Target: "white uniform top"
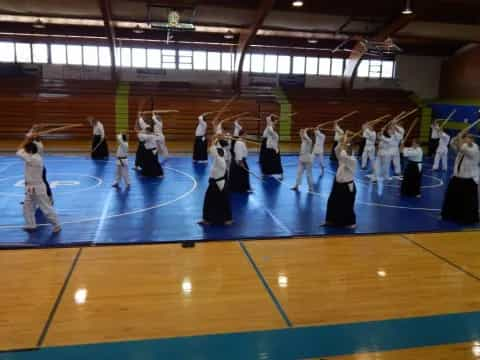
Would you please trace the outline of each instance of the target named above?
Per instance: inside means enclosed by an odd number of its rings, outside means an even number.
[[[278,154],[279,148],[279,136],[271,126],[270,126],[266,128],[266,135],[267,139],[266,146],[269,149],[274,149]]]
[[[195,136],[198,137],[204,137],[207,131],[207,123],[204,119],[203,116],[199,116],[198,119],[198,124],[195,131]]]
[[[211,146],[209,150],[210,154],[213,159],[213,163],[210,170],[210,178],[214,179],[218,179],[223,177],[226,175],[226,171],[227,167],[225,159],[218,154],[216,146]],[[225,185],[225,180],[220,180],[222,181],[217,181],[216,183],[220,190],[224,190],[223,189]]]
[[[395,131],[392,137],[391,137],[393,141],[391,144],[391,153],[394,154],[398,154],[399,152],[400,143],[401,143],[404,137],[405,132],[404,128],[399,126],[395,126]]]
[[[236,161],[239,161],[243,159],[248,157],[248,150],[246,145],[244,141],[239,139],[235,141],[234,149],[235,157]]]
[[[314,130],[315,136],[314,154],[323,154],[324,150],[325,136],[319,129]]]
[[[147,150],[156,150],[157,146],[157,136],[153,135],[155,134],[139,133],[138,136],[139,140],[144,142],[146,144],[144,145]]]
[[[353,156],[349,156],[345,150],[340,150],[341,148],[339,145],[336,149],[336,153],[338,161],[338,168],[336,174],[336,181],[340,183],[349,183],[353,181],[356,167],[356,158]]]
[[[147,129],[150,126],[144,121],[143,117],[140,116],[138,119],[138,125],[140,129],[141,130],[143,131]]]
[[[450,140],[450,136],[446,133],[442,131],[439,138],[439,144],[437,150],[437,152],[444,153],[448,152],[448,147]]]
[[[342,139],[344,135],[344,130],[342,129],[337,125],[336,124],[335,129],[334,139],[336,142],[340,142]]]
[[[154,132],[156,135],[163,136],[163,122],[161,118],[155,115],[153,116],[154,128]]]
[[[312,145],[313,143],[311,139],[307,134],[308,133],[304,132],[301,137],[302,142],[301,143],[299,158],[300,161],[308,163],[313,161],[312,149]]]
[[[118,134],[117,137],[118,145],[116,154],[117,158],[121,158],[128,157],[128,142],[127,142],[122,139],[122,135]]]
[[[366,128],[363,132],[363,139],[364,137],[366,141],[365,144],[365,148],[374,148],[375,146],[376,136],[376,132],[370,129]]]
[[[241,125],[240,124],[236,119],[234,122],[233,136],[238,136],[240,135],[240,131],[243,129]]]
[[[46,188],[43,179],[43,169],[44,167],[43,160],[40,154],[31,154],[27,153],[24,149],[19,149],[16,154],[24,160],[25,164],[24,172],[25,174],[25,186],[33,188],[38,193],[46,193]]]
[[[266,119],[266,126],[263,132],[262,136],[263,138],[267,138],[268,129],[271,127],[272,129],[274,123],[270,116],[269,115]]]
[[[381,134],[379,138],[380,140],[378,148],[378,154],[381,156],[388,155],[395,146],[395,140],[393,137],[389,137]]]
[[[227,162],[231,161],[232,157],[231,150],[231,142],[230,140],[226,140],[227,142],[227,146],[223,147],[222,147],[224,151],[224,158],[226,162]]]
[[[432,130],[431,133],[431,139],[439,139],[440,137],[441,131],[439,126],[434,124],[430,126]]]
[[[459,152],[458,153],[455,161],[454,170],[454,176],[465,179],[472,178],[478,184],[479,170],[478,164],[480,157],[479,147],[475,143],[469,146],[468,144],[463,144],[459,150],[454,140],[452,143],[452,147]]]
[[[423,154],[423,151],[421,147],[408,147],[403,149],[403,155],[411,161],[418,163],[418,168],[421,172],[422,168]]]
[[[95,135],[99,135],[103,138],[105,137],[105,133],[103,124],[99,121],[97,121],[97,122],[93,127],[93,134]]]

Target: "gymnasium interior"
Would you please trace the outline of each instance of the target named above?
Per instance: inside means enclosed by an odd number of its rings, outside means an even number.
[[[469,360],[480,359],[480,245],[480,222],[461,223],[444,219],[446,195],[463,162],[451,144],[466,135],[480,144],[480,0],[59,0],[0,0],[0,360],[148,360],[152,359],[258,360]],[[420,195],[406,198],[402,192],[410,160],[403,152],[401,175],[375,180],[375,162],[363,166],[361,138],[367,124],[380,134],[401,121],[404,131],[400,152],[416,141],[422,153]],[[217,137],[246,144],[250,193],[228,192],[232,220],[221,225],[205,222],[205,208],[213,180],[211,172],[218,160]],[[51,206],[59,217],[53,232],[42,206],[34,210],[35,228],[25,227],[29,186],[22,156],[17,156],[34,136],[41,136],[43,173],[52,191]],[[337,143],[356,164],[353,172],[355,225],[346,227],[329,226],[328,213],[339,174],[344,168],[335,156]],[[164,150],[153,151],[163,176],[147,177],[135,167],[141,140],[140,118],[152,121],[156,111],[162,118]],[[305,145],[302,129],[321,129],[325,135],[325,149],[310,163],[313,182],[294,185]],[[282,169],[281,176],[266,176],[261,156],[270,119],[274,117]],[[450,139],[445,168],[435,168],[436,147],[431,150],[435,123]],[[104,125],[102,139],[108,147],[109,157],[91,159],[98,145],[92,144],[92,118]],[[209,161],[192,161],[193,144],[201,138],[205,147],[214,144]],[[122,158],[117,151],[118,133],[128,138],[128,153]],[[117,185],[116,171],[125,166],[130,178],[128,186]],[[197,134],[200,118],[205,118],[207,129],[203,138]],[[239,120],[245,135],[233,135],[234,119]],[[351,141],[336,139],[339,125]],[[478,208],[480,190],[470,197]],[[478,175],[480,163],[478,155],[472,166]],[[221,136],[214,129],[223,124]]]

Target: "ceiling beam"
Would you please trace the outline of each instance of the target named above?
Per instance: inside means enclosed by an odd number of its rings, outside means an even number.
[[[352,90],[355,77],[356,71],[364,55],[366,54],[368,49],[363,45],[361,40],[356,42],[356,43],[349,57],[346,61],[342,82],[343,90],[347,93]],[[373,41],[382,42],[396,33],[405,27],[415,18],[415,14],[407,15],[401,14],[391,22],[378,31],[376,35],[371,40]]]
[[[111,80],[117,81],[117,73],[115,57],[115,50],[116,38],[115,29],[112,20],[111,0],[98,0],[99,7],[100,7],[103,19],[105,29],[107,37],[109,41],[110,52],[111,64]]]
[[[250,25],[248,29],[243,29],[240,33],[239,39],[236,51],[236,60],[234,72],[233,83],[233,88],[238,91],[240,91],[243,72],[243,64],[245,55],[247,50],[249,46],[252,42],[263,23],[265,19],[268,14],[272,9],[275,3],[275,0],[261,0],[260,5],[256,11],[254,22]]]

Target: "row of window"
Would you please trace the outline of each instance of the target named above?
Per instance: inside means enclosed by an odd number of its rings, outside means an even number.
[[[209,71],[233,71],[235,63],[235,55],[228,52],[202,51],[144,48],[119,47],[115,49],[116,64],[121,67],[130,68],[169,69]],[[0,62],[35,63],[42,64],[46,63],[93,66],[111,66],[110,49],[106,46],[69,45],[57,44],[34,44],[15,42],[0,42]],[[247,54],[244,59],[243,70],[247,72],[273,74],[299,74],[333,76],[342,76],[346,62],[341,58],[293,56],[269,54]],[[370,60],[362,60],[357,72],[359,77],[372,78],[394,78],[394,61]]]

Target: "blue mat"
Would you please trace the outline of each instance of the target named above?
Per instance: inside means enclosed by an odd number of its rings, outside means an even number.
[[[462,230],[459,226],[439,220],[439,212],[449,174],[432,173],[430,164],[425,164],[425,173],[422,199],[402,199],[399,194],[400,181],[394,181],[383,184],[371,184],[361,169],[357,173],[357,229],[351,230],[326,228],[321,226],[324,221],[327,200],[332,184],[335,168],[329,164],[325,176],[318,178],[319,168],[314,168],[315,193],[306,193],[306,179],[299,193],[289,190],[295,180],[297,156],[283,156],[285,179],[281,182],[273,178],[262,179],[252,175],[251,180],[255,193],[248,195],[232,194],[234,224],[228,227],[200,226],[196,223],[201,217],[204,193],[208,184],[209,167],[205,164],[193,164],[188,157],[171,157],[164,165],[165,179],[147,179],[131,170],[132,186],[130,190],[111,188],[115,170],[115,162],[93,161],[85,157],[75,156],[46,156],[45,161],[48,172],[48,178],[53,188],[56,208],[64,228],[60,234],[52,235],[50,226],[41,226],[36,232],[29,234],[22,230],[24,223],[22,212],[23,188],[23,165],[20,159],[10,156],[0,157],[0,247],[42,247],[93,244],[120,244],[234,239],[245,238],[266,238],[334,234],[358,234]],[[255,157],[250,157],[249,164],[253,173],[259,175],[260,171]],[[38,223],[44,223],[42,215],[38,214]]]

